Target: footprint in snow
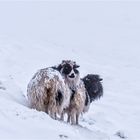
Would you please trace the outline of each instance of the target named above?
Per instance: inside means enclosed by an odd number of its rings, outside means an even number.
[[[0,82],[0,90],[5,90],[7,89],[3,86],[1,80]]]
[[[67,139],[68,137],[68,136],[61,134],[58,136],[63,139]]]
[[[96,121],[92,119],[87,120],[83,118],[81,121],[84,122],[88,123],[90,125],[94,125]]]
[[[0,87],[1,90],[6,90],[6,88],[1,86]]]
[[[127,137],[124,133],[124,132],[120,130],[118,131],[117,131],[115,135],[123,139],[126,139]]]

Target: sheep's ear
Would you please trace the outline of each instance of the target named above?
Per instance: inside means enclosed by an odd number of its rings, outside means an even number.
[[[102,81],[104,79],[100,78],[99,81]]]
[[[62,64],[66,63],[66,60],[62,60]]]
[[[59,72],[62,68],[62,65],[60,65],[62,64],[58,65],[57,69],[58,69]]]
[[[79,68],[81,66],[76,64],[75,63],[74,68]]]

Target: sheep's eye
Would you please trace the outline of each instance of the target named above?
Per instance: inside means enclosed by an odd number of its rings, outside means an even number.
[[[65,74],[69,74],[70,73],[72,69],[70,65],[68,64],[66,64],[63,69],[63,73]]]

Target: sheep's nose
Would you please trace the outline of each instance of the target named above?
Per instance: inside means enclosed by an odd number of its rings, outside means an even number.
[[[76,77],[75,76],[73,72],[69,77],[72,78]]]

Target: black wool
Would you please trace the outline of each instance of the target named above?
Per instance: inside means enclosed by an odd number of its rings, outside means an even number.
[[[101,79],[99,75],[89,74],[82,79],[84,83],[86,89],[90,98],[90,102],[95,101],[93,100],[99,99],[102,95],[103,97],[103,87],[101,81],[104,79]]]

